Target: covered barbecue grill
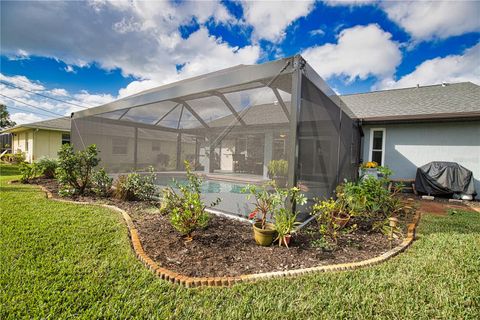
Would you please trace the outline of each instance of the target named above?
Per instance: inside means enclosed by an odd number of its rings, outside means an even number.
[[[418,192],[430,195],[435,195],[454,196],[457,198],[467,198],[471,199],[475,197],[476,193],[474,183],[473,172],[454,162],[444,162],[434,161],[436,162],[431,162],[417,169],[415,184],[416,189]]]

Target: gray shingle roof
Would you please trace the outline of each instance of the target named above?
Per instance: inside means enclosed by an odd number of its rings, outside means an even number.
[[[18,125],[14,127],[8,129],[3,131],[6,132],[15,131],[15,129],[24,128],[28,128],[48,130],[66,131],[70,131],[70,117],[59,117],[61,118],[56,118],[47,120],[24,124]]]
[[[447,115],[462,116],[462,114],[476,114],[480,115],[480,86],[469,82],[463,82],[459,83],[447,84],[445,86],[439,85],[388,90],[375,92],[346,95],[341,96],[341,98],[357,117],[362,119],[389,118],[420,118],[429,115],[436,117]]]

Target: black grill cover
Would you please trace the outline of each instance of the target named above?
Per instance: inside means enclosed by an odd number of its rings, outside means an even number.
[[[476,194],[475,190],[473,175],[471,171],[454,162],[436,162],[431,162],[417,169],[415,184],[416,190],[422,193],[433,195],[444,195],[461,194],[472,195],[474,198]]]

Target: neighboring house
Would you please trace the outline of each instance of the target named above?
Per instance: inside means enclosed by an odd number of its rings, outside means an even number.
[[[447,161],[456,162],[473,172],[477,192],[480,193],[480,87],[470,82],[461,83],[434,85],[430,86],[407,88],[340,96],[344,102],[361,121],[364,134],[362,146],[362,155],[363,161],[375,161],[382,165],[386,165],[394,171],[394,179],[414,179],[417,168],[432,161]]]
[[[5,130],[1,133],[10,133],[12,136],[12,153],[21,152],[25,153],[26,161],[31,162],[35,161],[43,157],[53,158],[57,158],[57,153],[62,145],[65,143],[70,143],[70,119],[67,117],[60,118],[19,125]]]

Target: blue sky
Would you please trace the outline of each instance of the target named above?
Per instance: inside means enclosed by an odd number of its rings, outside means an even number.
[[[343,94],[447,82],[471,81],[480,84],[480,2],[476,1],[401,1],[380,2],[375,0],[343,1],[253,1],[153,2],[96,0],[83,2],[1,2],[1,64],[0,101],[10,107],[12,118],[19,123],[45,119],[46,114],[4,96],[38,106],[59,114],[67,114],[80,108],[22,90],[29,90],[87,107],[98,105],[159,85],[238,64],[259,63],[301,53],[338,93]]]

